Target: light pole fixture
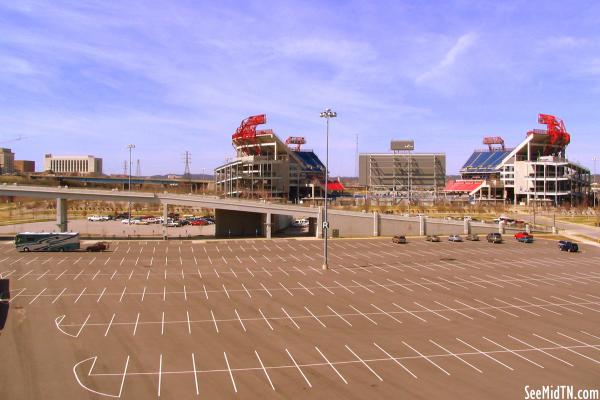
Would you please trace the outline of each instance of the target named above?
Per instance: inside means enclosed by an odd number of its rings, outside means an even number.
[[[132,151],[135,147],[135,145],[133,144],[128,144],[127,147],[129,150],[129,168],[128,187],[128,191],[131,191],[131,178],[132,158]],[[131,202],[129,199],[128,204],[128,224],[130,227],[131,223]]]
[[[326,120],[326,146],[325,179],[324,190],[325,188],[324,201],[324,210],[322,228],[322,232],[324,240],[323,257],[323,264],[322,269],[325,270],[329,269],[328,262],[328,233],[329,225],[327,208],[328,210],[328,163],[329,151],[328,147],[329,141],[329,119],[337,117],[337,113],[328,108],[320,113],[320,117],[325,118]]]

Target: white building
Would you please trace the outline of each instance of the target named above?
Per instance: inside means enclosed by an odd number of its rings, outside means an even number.
[[[85,156],[54,156],[51,154],[46,154],[44,158],[44,171],[51,172],[59,174],[63,173],[76,174],[102,174],[102,159],[91,155]]]

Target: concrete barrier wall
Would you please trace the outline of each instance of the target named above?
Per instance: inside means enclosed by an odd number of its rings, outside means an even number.
[[[414,236],[420,234],[420,224],[418,219],[412,218],[407,218],[397,217],[385,215],[380,215],[380,227],[379,231],[381,236],[390,236],[399,235]]]
[[[374,229],[373,218],[373,213],[345,213],[335,211],[337,212],[329,212],[328,218],[330,229],[330,236],[333,229],[339,229],[340,237],[362,237],[373,236]]]
[[[460,221],[441,221],[439,220],[434,222],[428,219],[426,222],[426,234],[431,235],[442,235],[457,234],[461,235],[464,234],[464,222]]]

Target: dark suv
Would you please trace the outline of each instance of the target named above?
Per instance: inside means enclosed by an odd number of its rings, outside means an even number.
[[[397,235],[393,237],[392,242],[398,244],[406,244],[407,242],[406,237],[402,235]]]
[[[487,242],[497,244],[502,243],[502,236],[501,234],[496,232],[497,233],[490,233],[486,236]]]
[[[574,252],[578,252],[579,249],[577,244],[569,241],[559,241],[559,248],[561,251]]]

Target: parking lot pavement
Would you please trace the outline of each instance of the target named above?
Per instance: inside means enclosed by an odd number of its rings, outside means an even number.
[[[115,241],[109,252],[17,253],[11,244],[0,244],[0,278],[10,279],[9,317],[0,337],[6,350],[0,368],[1,398],[97,398],[101,397],[226,398],[302,398],[307,397],[378,398],[408,395],[413,398],[522,397],[525,385],[537,387],[558,382],[584,388],[596,388],[600,366],[600,291],[599,250],[585,245],[578,254],[561,253],[554,242],[539,240],[530,245],[508,241],[500,246],[483,242],[429,243],[415,238],[405,245],[393,245],[389,239],[330,241],[330,271],[323,271],[319,240],[291,240],[189,241]]]

